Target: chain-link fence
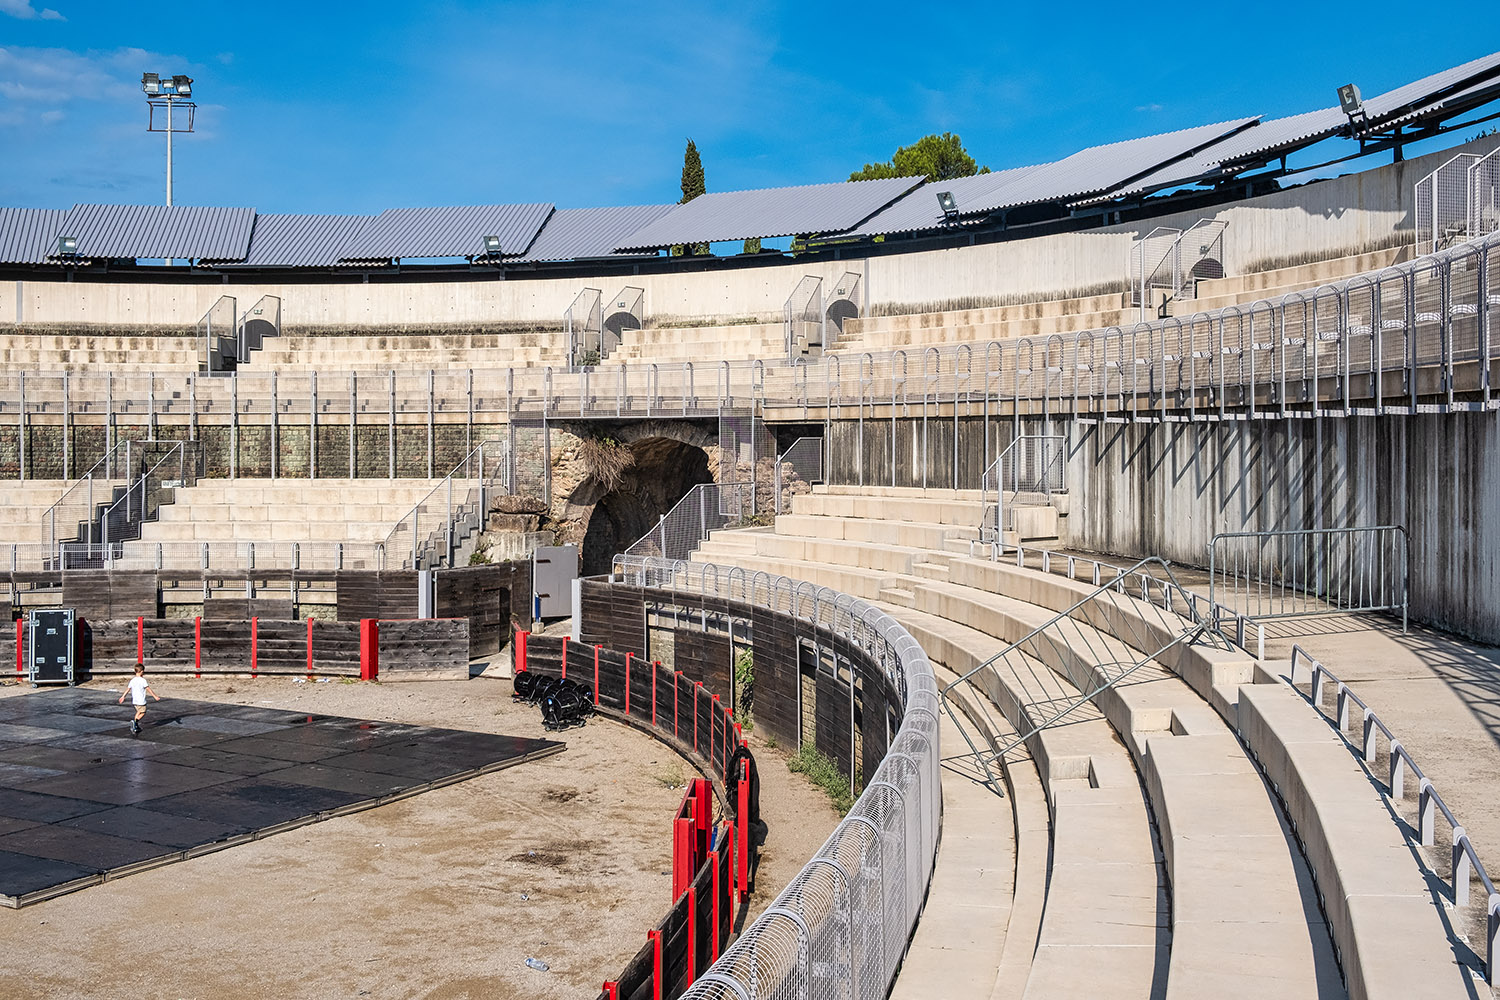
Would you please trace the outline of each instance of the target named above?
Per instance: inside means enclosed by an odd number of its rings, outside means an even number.
[[[778,515],[791,509],[791,498],[796,495],[810,492],[813,484],[824,482],[824,451],[825,439],[820,437],[804,437],[796,440],[775,461],[774,485],[775,511]]]
[[[710,593],[794,615],[850,641],[885,670],[905,701],[889,749],[852,808],[816,854],[684,996],[693,1000],[758,1000],[762,998],[854,998],[877,1000],[887,995],[920,912],[934,864],[941,805],[937,688],[931,665],[918,643],[890,616],[866,602],[835,591],[785,577],[711,565],[631,557],[617,567],[624,583],[686,594]]]
[[[657,525],[626,548],[622,557],[651,557],[678,560],[687,560],[712,531],[742,525],[753,512],[753,488],[750,483],[702,483],[689,490],[660,520]]]
[[[1435,252],[1468,237],[1471,204],[1468,185],[1470,167],[1480,159],[1476,154],[1460,153],[1417,182],[1414,193],[1416,243],[1419,254]]]
[[[1470,210],[1468,227],[1471,238],[1486,235],[1500,231],[1500,145],[1471,165],[1468,181]]]

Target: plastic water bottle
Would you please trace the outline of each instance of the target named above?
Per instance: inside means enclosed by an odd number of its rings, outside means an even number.
[[[526,966],[535,970],[544,972],[549,970],[549,965],[545,962],[539,959],[532,957],[528,957],[525,961]]]

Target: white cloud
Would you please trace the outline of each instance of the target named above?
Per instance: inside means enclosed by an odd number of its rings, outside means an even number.
[[[0,14],[4,14],[18,19],[29,20],[39,19],[44,20],[63,21],[67,19],[56,10],[48,8],[38,10],[32,6],[31,0],[0,0]]]
[[[63,120],[65,116],[65,112],[54,109],[46,111],[41,114],[40,119],[44,124],[50,125]]]
[[[1159,112],[1164,110],[1164,105],[1157,103],[1149,103],[1151,104],[1140,105],[1133,108],[1137,112],[1146,112],[1150,113]]]

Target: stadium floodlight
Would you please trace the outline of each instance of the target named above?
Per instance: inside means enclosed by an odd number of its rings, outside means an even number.
[[[1341,109],[1352,122],[1357,118],[1362,119],[1366,117],[1359,88],[1355,83],[1349,83],[1338,88],[1338,96]]]
[[[936,194],[937,199],[943,213],[945,221],[950,222],[954,221],[958,218],[959,212],[956,201],[951,192],[943,191]]]
[[[56,256],[61,257],[72,257],[77,255],[77,241],[76,237],[68,236],[59,236],[57,239]]]
[[[491,256],[499,256],[502,251],[501,237],[494,235],[487,235],[483,237],[484,255],[488,257]]]
[[[166,205],[173,205],[173,150],[172,137],[174,133],[191,133],[193,129],[195,104],[188,99],[192,96],[192,77],[178,74],[167,77],[154,73],[143,73],[141,84],[151,112],[148,118],[148,131],[161,131],[166,133],[167,143]],[[179,105],[188,111],[186,127],[173,125],[173,104]],[[159,108],[165,109],[165,127],[157,127],[154,111]]]
[[[143,91],[149,96],[155,96],[161,93],[161,85],[159,75],[154,73],[144,73],[142,77],[142,83]]]

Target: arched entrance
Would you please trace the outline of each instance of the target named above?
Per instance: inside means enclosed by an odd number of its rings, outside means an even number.
[[[608,573],[612,557],[652,529],[664,514],[696,485],[713,481],[708,455],[703,448],[672,438],[652,436],[639,438],[627,444],[633,461],[608,484],[593,475],[583,481],[569,499],[569,508],[579,511],[586,521],[581,556],[583,575]]]

